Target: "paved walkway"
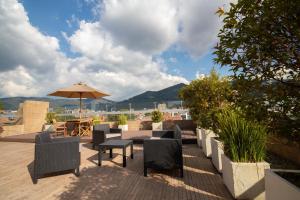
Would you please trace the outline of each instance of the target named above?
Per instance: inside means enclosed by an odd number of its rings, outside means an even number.
[[[91,149],[91,144],[81,144],[81,176],[78,178],[70,173],[48,177],[40,179],[35,186],[32,182],[31,177],[33,162],[34,148],[34,144],[28,143],[0,142],[0,199],[104,199],[151,199],[155,200],[162,199],[202,199],[232,199],[229,193],[222,182],[222,178],[213,167],[210,160],[205,158],[200,149],[195,145],[183,145],[184,161],[184,179],[178,178],[178,171],[161,173],[149,170],[149,175],[146,179],[143,175],[143,157],[141,145],[134,145],[134,160],[128,159],[126,168],[122,168],[122,153],[116,150],[114,153],[114,158],[110,160],[109,155],[105,155],[102,163],[102,167],[97,167],[97,151]]]

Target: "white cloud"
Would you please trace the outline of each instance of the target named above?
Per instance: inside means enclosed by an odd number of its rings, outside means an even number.
[[[17,67],[18,65],[22,65],[27,66],[35,70],[45,70],[49,67],[54,64],[52,61],[56,56],[59,45],[58,40],[54,37],[47,36],[42,34],[38,29],[30,25],[29,20],[23,6],[19,3],[17,3],[13,0],[2,0],[0,4],[0,53],[0,71],[5,71]]]
[[[79,29],[69,37],[64,33],[62,33],[70,43],[72,50],[80,53],[81,57],[69,58],[60,52],[59,44],[56,38],[42,34],[39,30],[31,25],[23,6],[15,0],[4,0],[0,2],[0,48],[1,56],[0,67],[2,72],[0,78],[0,96],[42,96],[58,88],[69,85],[76,82],[83,81],[99,89],[110,93],[112,99],[119,100],[147,90],[160,89],[181,82],[187,82],[184,78],[177,76],[172,76],[165,73],[159,63],[152,60],[152,56],[138,51],[131,50],[125,46],[116,44],[110,33],[102,29],[100,22],[88,23],[81,20]]]
[[[58,88],[70,85],[76,82],[83,81],[99,89],[112,94],[111,98],[115,100],[123,99],[147,90],[158,90],[182,82],[188,83],[176,69],[171,69],[179,75],[175,76],[168,74],[166,66],[163,60],[153,59],[172,45],[178,45],[190,52],[194,56],[199,57],[211,47],[215,40],[217,29],[220,25],[217,17],[214,13],[220,4],[218,0],[189,0],[185,1],[181,0],[148,1],[144,0],[113,0],[109,1],[85,0],[86,3],[96,5],[92,10],[99,18],[92,22],[80,21],[78,29],[69,36],[62,32],[63,37],[68,40],[71,50],[81,55],[75,58],[70,58],[61,52],[58,39],[44,34],[37,28],[32,26],[22,4],[16,0],[0,0],[0,96],[42,96]],[[71,17],[67,23],[73,24],[78,21],[74,17],[73,22]],[[172,57],[171,62],[177,62]]]
[[[198,71],[197,70],[195,77],[197,78],[195,79],[200,79],[200,80],[206,77],[206,75],[202,73],[201,73]]]
[[[179,41],[182,46],[194,57],[198,57],[202,55],[215,45],[217,38],[217,34],[221,26],[221,19],[215,13],[218,8],[228,4],[231,0],[181,0],[180,5],[179,17],[180,19],[180,25],[182,29]]]
[[[176,41],[178,35],[177,26],[177,6],[173,0],[150,0],[152,1],[144,0],[116,0],[112,1],[108,0],[104,0],[102,8],[101,22],[106,29],[113,35],[117,42],[132,50],[139,51],[151,54],[160,52],[167,49],[170,45]]]

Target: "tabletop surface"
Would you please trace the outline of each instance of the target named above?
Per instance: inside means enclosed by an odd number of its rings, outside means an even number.
[[[99,146],[105,146],[103,147],[107,146],[110,146],[115,147],[113,146],[117,147],[121,147],[129,145],[132,143],[132,140],[109,140],[103,143],[99,144]]]

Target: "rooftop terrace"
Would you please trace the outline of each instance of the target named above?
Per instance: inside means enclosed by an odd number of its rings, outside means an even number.
[[[210,160],[206,158],[200,149],[194,144],[183,145],[184,169],[184,178],[179,178],[177,171],[167,172],[160,173],[160,172],[149,171],[147,178],[143,176],[143,153],[142,145],[134,145],[134,160],[128,158],[127,167],[122,168],[122,154],[119,150],[114,151],[114,156],[113,160],[108,159],[109,155],[105,155],[101,167],[97,167],[97,151],[91,149],[91,143],[81,143],[81,175],[78,177],[71,173],[59,174],[39,179],[37,184],[33,184],[31,177],[33,169],[34,143],[2,142],[0,144],[0,199],[156,199],[233,199],[223,184],[221,176],[216,171],[212,165]]]

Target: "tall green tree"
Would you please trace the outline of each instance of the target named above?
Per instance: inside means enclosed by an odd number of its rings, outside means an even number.
[[[0,100],[0,111],[3,110],[4,110],[4,106],[2,102]]]
[[[228,104],[232,92],[231,87],[229,80],[225,77],[220,77],[214,69],[210,73],[210,75],[202,79],[198,79],[191,81],[191,83],[180,90],[179,94],[180,98],[184,101],[184,105],[189,109],[192,119],[199,125],[204,128],[214,128],[214,122],[213,118],[215,113],[221,108],[227,104]]]
[[[255,120],[265,122],[273,132],[289,133],[289,136],[293,136],[300,137],[300,75],[300,0],[240,0],[235,4],[231,4],[230,11],[217,12],[223,16],[224,24],[218,35],[219,41],[215,53],[217,55],[216,62],[224,66],[229,66],[234,73],[233,78],[234,87],[237,91],[236,104],[244,110],[247,116]]]

